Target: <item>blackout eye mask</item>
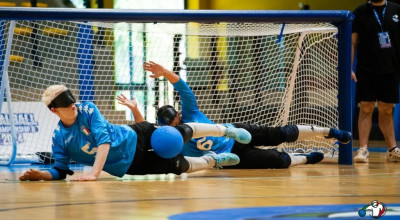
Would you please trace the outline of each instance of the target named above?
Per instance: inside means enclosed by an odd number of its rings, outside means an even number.
[[[71,90],[66,90],[61,93],[54,99],[51,102],[48,106],[49,109],[53,108],[66,107],[67,107],[73,103],[77,102],[76,101],[74,97],[70,91]]]
[[[176,110],[171,106],[167,105],[159,109],[158,113],[157,114],[159,124],[167,125],[174,120],[174,119],[177,114]]]

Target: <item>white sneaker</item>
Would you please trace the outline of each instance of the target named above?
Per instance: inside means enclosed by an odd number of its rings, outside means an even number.
[[[357,149],[356,155],[354,157],[354,162],[359,163],[367,163],[368,161],[369,153],[367,148],[365,147],[361,147],[358,151]]]
[[[396,162],[400,162],[400,148],[396,147],[395,148],[395,149],[391,151],[392,152],[387,151],[386,156],[387,161]]]

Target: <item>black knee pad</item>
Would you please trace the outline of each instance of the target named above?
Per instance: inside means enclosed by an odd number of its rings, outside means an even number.
[[[182,173],[184,173],[188,171],[190,167],[189,163],[184,157],[182,154],[180,154],[175,157],[176,159],[176,164],[177,172],[174,173],[180,175]]]
[[[291,163],[291,159],[288,153],[284,152],[281,152],[281,157],[283,161],[282,167],[280,168],[287,168],[289,167]]]
[[[285,151],[279,152],[281,151],[270,149],[272,150],[265,150],[266,158],[268,158],[268,162],[266,162],[265,168],[273,168],[278,169],[287,168],[289,167],[291,163],[291,159],[288,153],[284,152]]]
[[[183,138],[184,142],[185,143],[191,139],[192,139],[193,135],[193,131],[191,127],[185,124],[181,124],[181,125],[175,127],[181,134]]]
[[[285,142],[293,142],[297,140],[299,135],[299,131],[297,126],[295,125],[287,125],[283,127],[281,127],[282,131],[284,134],[285,138]]]

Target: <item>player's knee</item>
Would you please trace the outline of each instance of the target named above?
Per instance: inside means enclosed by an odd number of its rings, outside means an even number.
[[[289,167],[291,163],[291,159],[289,155],[290,154],[288,154],[285,152],[281,152],[282,163],[280,168],[287,168]]]
[[[184,157],[182,154],[180,154],[176,156],[176,169],[174,173],[178,175],[181,175],[179,174],[184,173],[188,171],[190,167],[189,163]]]
[[[191,127],[185,124],[181,124],[181,125],[175,127],[181,134],[183,138],[184,143],[185,143],[191,139],[192,139],[193,135],[193,131]]]
[[[291,159],[289,155],[285,152],[281,152],[274,150],[276,151],[270,151],[268,154],[269,162],[267,166],[269,168],[273,168],[278,169],[287,168],[289,167],[291,163]],[[272,166],[270,165],[273,164]]]
[[[298,139],[299,131],[297,126],[295,125],[286,125],[286,126],[279,128],[282,130],[280,131],[285,140],[285,142],[293,142],[297,140]]]

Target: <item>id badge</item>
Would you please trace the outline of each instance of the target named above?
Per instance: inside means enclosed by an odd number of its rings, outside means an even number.
[[[380,48],[391,48],[391,44],[390,39],[388,32],[380,32],[382,33],[378,33],[379,40],[380,44]]]

